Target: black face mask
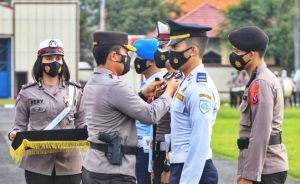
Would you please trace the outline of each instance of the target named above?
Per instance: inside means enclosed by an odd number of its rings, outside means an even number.
[[[180,52],[170,51],[169,61],[171,66],[176,70],[177,70],[190,59],[191,56],[190,55],[187,59],[184,55],[185,52],[192,48],[191,46],[190,48],[189,48],[185,50]]]
[[[229,57],[230,63],[233,67],[239,71],[243,70],[248,63],[249,61],[247,62],[242,58],[250,52],[248,52],[242,55],[238,55],[233,52],[232,52]]]
[[[121,60],[120,60],[122,64],[123,62],[124,68],[123,73],[120,75],[124,75],[130,71],[130,65],[131,57],[129,55],[123,55],[119,53],[116,53],[121,56]],[[127,56],[127,60],[126,61],[126,56]]]
[[[55,77],[56,76],[62,72],[62,64],[59,63],[55,61],[54,61],[50,63],[42,63],[42,67],[44,72],[51,77]]]
[[[147,66],[147,60],[142,59],[138,58],[136,58],[134,62],[134,66],[136,71],[136,73],[140,74],[147,70],[147,69],[151,67],[149,66]]]
[[[158,50],[154,53],[154,57],[155,63],[158,68],[165,68],[166,61],[169,59],[169,51],[163,52],[162,52]]]

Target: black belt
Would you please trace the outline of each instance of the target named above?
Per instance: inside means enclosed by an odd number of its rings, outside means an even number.
[[[137,149],[137,148],[133,146],[129,146],[121,145],[121,151],[123,154],[130,155],[136,155]],[[98,150],[102,152],[107,152],[108,150],[108,144],[94,143],[90,142],[90,147],[94,149]]]
[[[282,142],[282,140],[281,133],[274,135],[271,136],[269,141],[269,145],[274,145],[283,143]],[[247,149],[249,144],[249,139],[239,139],[238,138],[237,143],[239,150]]]

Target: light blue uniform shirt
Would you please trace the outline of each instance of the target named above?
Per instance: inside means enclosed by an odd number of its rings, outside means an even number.
[[[151,136],[150,130],[151,130],[152,125],[146,124],[142,124],[140,121],[136,120],[137,133],[138,137]],[[162,72],[159,72],[154,74],[142,83],[141,84],[141,85],[138,91],[139,92],[149,85],[150,83],[154,81],[156,77],[157,77],[161,78],[163,74]]]
[[[181,174],[180,183],[183,184],[198,184],[200,180],[206,160],[212,158],[212,152],[210,146],[212,128],[215,122],[217,112],[220,106],[220,98],[214,83],[206,72],[202,64],[193,69],[193,71],[181,83],[175,94],[170,108],[171,116],[171,144],[170,163],[184,163],[183,169]]]

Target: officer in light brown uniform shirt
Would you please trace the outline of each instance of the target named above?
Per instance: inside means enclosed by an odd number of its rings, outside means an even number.
[[[251,76],[245,90],[240,108],[241,114],[238,144],[240,151],[238,162],[238,184],[258,183],[269,184],[283,184],[286,179],[288,167],[287,154],[286,149],[281,140],[282,130],[284,104],[283,100],[283,96],[279,81],[275,75],[268,69],[263,59],[269,39],[264,31],[257,27],[252,26],[238,29],[229,34],[229,40],[233,46],[233,51],[230,55],[230,62],[233,67],[240,71],[244,69]]]
[[[35,82],[23,86],[16,100],[16,113],[15,122],[12,130],[9,134],[10,140],[13,140],[17,131],[38,130],[43,130],[65,109],[66,105],[65,97],[69,95],[69,89],[74,87],[74,97],[70,112],[53,128],[56,129],[67,129],[76,128],[84,126],[85,120],[85,116],[81,100],[82,94],[81,88],[78,84],[69,81],[70,75],[68,68],[64,59],[64,49],[61,41],[57,39],[49,39],[40,43],[37,59],[33,67],[32,74]],[[27,184],[77,184],[81,183],[81,176],[82,158],[79,151],[65,153],[57,153],[41,155],[29,155],[22,158],[20,165],[21,168],[25,169],[25,176]]]
[[[90,146],[85,159],[83,167],[83,181],[85,184],[114,183],[135,183],[135,174],[137,135],[136,126],[134,120],[138,120],[142,122],[156,123],[168,111],[173,95],[179,84],[179,80],[169,82],[166,91],[157,99],[150,104],[146,103],[142,98],[146,98],[154,95],[155,89],[159,90],[164,81],[155,81],[150,84],[137,95],[129,85],[119,79],[119,76],[127,73],[130,68],[130,58],[127,51],[136,51],[134,47],[128,44],[128,37],[127,33],[115,32],[95,32],[93,45],[94,43],[93,53],[98,66],[95,68],[94,73],[88,81],[83,94],[85,110],[87,117],[88,130]],[[119,149],[110,152],[111,145],[118,147]],[[112,145],[107,139],[118,140],[119,143],[112,141]],[[103,140],[103,137],[109,138]]]

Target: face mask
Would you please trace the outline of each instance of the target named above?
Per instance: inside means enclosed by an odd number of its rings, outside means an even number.
[[[243,70],[248,63],[249,61],[247,62],[242,58],[250,52],[248,52],[242,55],[238,55],[233,52],[232,52],[229,57],[230,63],[233,67],[239,71]]]
[[[166,61],[169,59],[169,51],[163,52],[162,52],[158,50],[154,53],[154,57],[155,63],[158,68],[165,68]]]
[[[121,56],[121,60],[120,60],[122,64],[123,62],[124,68],[123,73],[120,75],[124,75],[130,71],[130,63],[131,59],[130,56],[127,55],[123,55],[118,53],[117,54]],[[127,56],[127,60],[126,61],[126,56]]]
[[[187,59],[184,55],[185,52],[192,48],[191,46],[190,48],[189,48],[185,50],[180,52],[170,51],[169,61],[173,69],[174,68],[176,70],[178,69],[184,64],[188,61],[191,56],[190,55]]]
[[[54,61],[50,63],[42,63],[42,67],[44,72],[51,77],[54,77],[61,73],[62,69],[62,64],[59,63],[55,61]]]
[[[136,71],[136,73],[140,74],[147,70],[147,69],[151,67],[149,66],[147,66],[147,60],[142,59],[138,58],[136,58],[134,62],[134,66]]]

